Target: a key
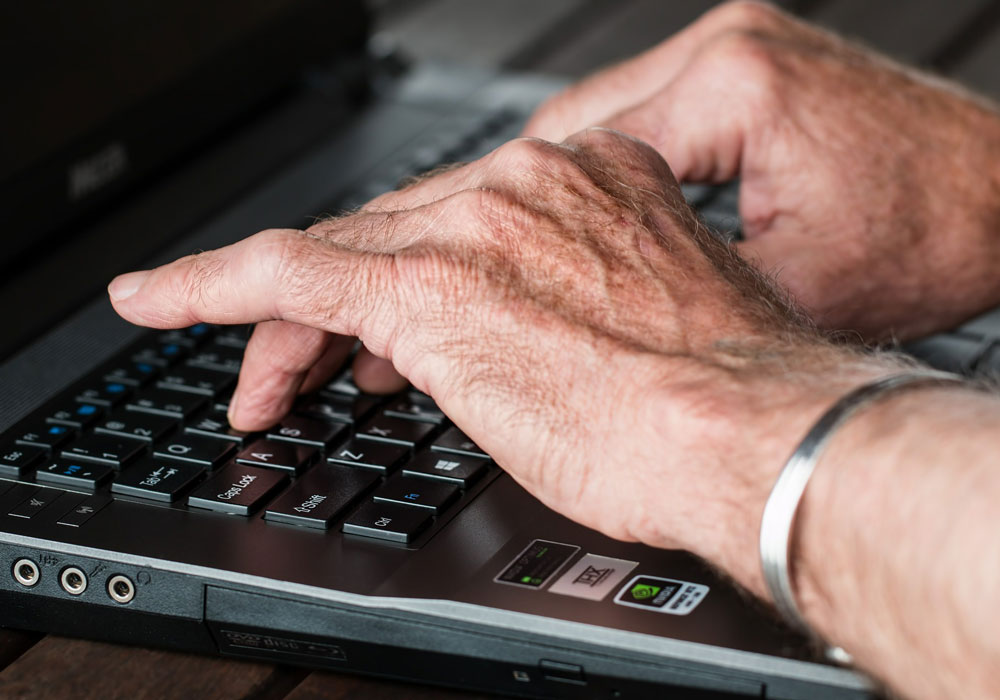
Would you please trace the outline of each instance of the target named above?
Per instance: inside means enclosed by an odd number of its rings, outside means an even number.
[[[179,366],[165,370],[157,382],[156,387],[163,389],[187,392],[212,397],[224,392],[235,384],[236,379],[233,374],[226,372],[207,368]]]
[[[46,422],[49,423],[68,425],[75,428],[82,429],[90,426],[102,415],[102,409],[98,406],[92,403],[75,403],[77,404],[67,405],[55,411],[46,418]]]
[[[29,496],[14,507],[8,514],[13,517],[29,519],[56,502],[60,497],[64,495],[63,491],[52,489],[38,488]]]
[[[209,469],[213,469],[227,460],[236,450],[236,446],[229,442],[203,436],[182,434],[154,446],[154,457],[174,461],[179,461],[200,465]]]
[[[378,400],[372,397],[365,395],[354,397],[339,394],[323,393],[317,396],[308,397],[302,400],[295,413],[326,421],[348,423],[355,423],[362,420],[376,407]]]
[[[384,409],[384,415],[410,420],[421,421],[438,424],[444,420],[444,414],[431,402],[427,403],[420,401],[415,401],[410,398],[401,398],[389,402]]]
[[[75,461],[80,460],[102,464],[118,469],[139,457],[147,451],[147,443],[137,440],[133,440],[115,435],[91,434],[82,437],[69,447],[62,451],[62,457],[67,460]]]
[[[341,372],[341,373],[324,387],[325,391],[343,395],[355,397],[361,393],[353,379],[353,371],[349,368]]]
[[[74,460],[58,460],[38,469],[36,473],[36,481],[55,484],[89,490],[93,490],[111,478],[114,473],[114,468],[108,465]]]
[[[402,475],[396,475],[388,480],[372,495],[375,501],[391,502],[409,506],[425,508],[436,514],[441,512],[456,499],[460,492],[456,485],[448,483],[435,481]]]
[[[185,419],[189,417],[202,408],[206,402],[205,397],[193,394],[157,389],[151,389],[141,393],[127,403],[126,408],[130,411],[136,411]]]
[[[320,465],[296,480],[294,485],[267,508],[264,518],[268,520],[322,529],[329,528],[345,509],[352,505],[380,479],[375,473],[330,465]]]
[[[351,440],[329,454],[328,462],[372,469],[385,473],[392,471],[399,463],[409,455],[409,449],[403,446],[366,440]]]
[[[199,465],[170,462],[165,460],[149,459],[136,464],[118,475],[111,488],[112,493],[134,496],[164,502],[173,502],[192,486],[199,481],[205,472],[205,468]]]
[[[342,528],[344,533],[376,538],[401,543],[410,543],[431,523],[431,512],[427,509],[414,508],[391,503],[369,501],[360,508],[347,519]]]
[[[241,451],[236,458],[237,462],[295,473],[299,473],[312,464],[318,454],[316,449],[309,446],[263,439],[259,439]]]
[[[288,416],[278,425],[267,431],[267,439],[304,444],[324,449],[342,439],[349,432],[349,427],[345,424],[330,423],[297,416]]]
[[[432,442],[431,449],[435,451],[447,452],[474,457],[488,458],[487,454],[473,442],[460,430],[453,426],[448,428]]]
[[[253,325],[237,325],[233,326],[223,326],[219,328],[216,336],[214,342],[218,345],[242,349],[246,348],[253,329]]]
[[[139,349],[133,354],[132,359],[134,362],[151,364],[161,368],[170,366],[184,357],[186,353],[185,347],[177,343],[160,343],[154,342]]]
[[[187,361],[186,365],[193,368],[202,368],[234,374],[238,374],[241,368],[243,353],[241,349],[212,344],[194,352]]]
[[[129,394],[131,390],[129,386],[121,382],[110,381],[106,381],[101,384],[84,390],[76,397],[76,402],[95,404],[106,407],[112,407],[117,405],[124,401]]]
[[[175,430],[178,424],[177,420],[169,417],[132,411],[119,411],[101,422],[95,427],[94,433],[114,435],[134,439],[140,439],[150,443],[158,440]]]
[[[287,475],[279,471],[237,464],[232,464],[221,469],[202,485],[187,500],[189,506],[230,514],[248,516],[261,507],[265,501],[286,483]]]
[[[418,455],[411,461],[404,465],[403,473],[407,475],[450,482],[466,487],[484,475],[487,470],[488,460],[453,454],[441,454],[433,452],[425,452]]]
[[[435,424],[402,419],[383,415],[378,415],[364,424],[357,432],[356,437],[409,446],[414,446],[420,443],[436,428]]]
[[[209,324],[201,323],[187,328],[170,330],[160,334],[158,340],[162,343],[175,343],[186,348],[194,348],[206,341],[211,334],[212,328]]]
[[[6,476],[14,478],[20,478],[33,466],[42,460],[47,454],[45,449],[38,447],[25,446],[7,443],[0,452],[0,476]]]
[[[60,516],[57,522],[60,525],[72,527],[80,527],[88,520],[113,500],[104,494],[93,495],[86,497],[76,503],[64,514]]]
[[[158,373],[159,369],[152,364],[145,362],[127,362],[119,366],[115,366],[106,371],[104,377],[105,381],[122,383],[132,387],[139,387],[144,386],[150,382]]]
[[[70,440],[74,434],[73,428],[63,425],[51,424],[37,426],[19,435],[16,439],[17,444],[37,446],[48,449],[56,449]]]
[[[210,410],[201,417],[195,420],[185,428],[185,433],[229,441],[241,447],[246,444],[250,433],[239,431],[231,427],[225,411]]]

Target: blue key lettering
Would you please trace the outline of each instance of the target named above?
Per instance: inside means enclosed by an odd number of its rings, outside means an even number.
[[[404,498],[408,500],[417,500],[421,497],[419,493],[411,493],[405,495]]]
[[[60,426],[53,426],[49,428],[49,434],[54,435],[58,435],[62,434],[66,432],[67,428]]]
[[[77,413],[80,415],[85,416],[93,415],[96,411],[96,407],[92,405],[84,404],[77,409]]]
[[[121,393],[125,390],[125,385],[118,383],[111,383],[107,384],[105,388],[108,393],[114,394]]]

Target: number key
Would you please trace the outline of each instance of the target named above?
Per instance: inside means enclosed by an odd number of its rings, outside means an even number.
[[[98,424],[94,432],[153,442],[158,440],[173,431],[177,426],[177,420],[169,417],[132,411],[120,411]]]

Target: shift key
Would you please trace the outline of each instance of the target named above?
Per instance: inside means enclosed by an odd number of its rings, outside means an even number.
[[[218,471],[188,498],[188,505],[192,507],[203,508],[223,513],[248,516],[256,510],[287,481],[287,475],[283,472],[237,464],[231,464]]]
[[[264,516],[266,520],[320,529],[327,529],[350,506],[354,503],[379,480],[378,474],[368,471],[331,465],[320,465],[296,481],[295,485],[273,503],[267,510]]]

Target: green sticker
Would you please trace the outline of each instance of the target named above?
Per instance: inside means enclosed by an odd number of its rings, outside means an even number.
[[[661,589],[662,587],[639,583],[632,588],[630,592],[633,598],[637,600],[644,600],[654,597]]]

